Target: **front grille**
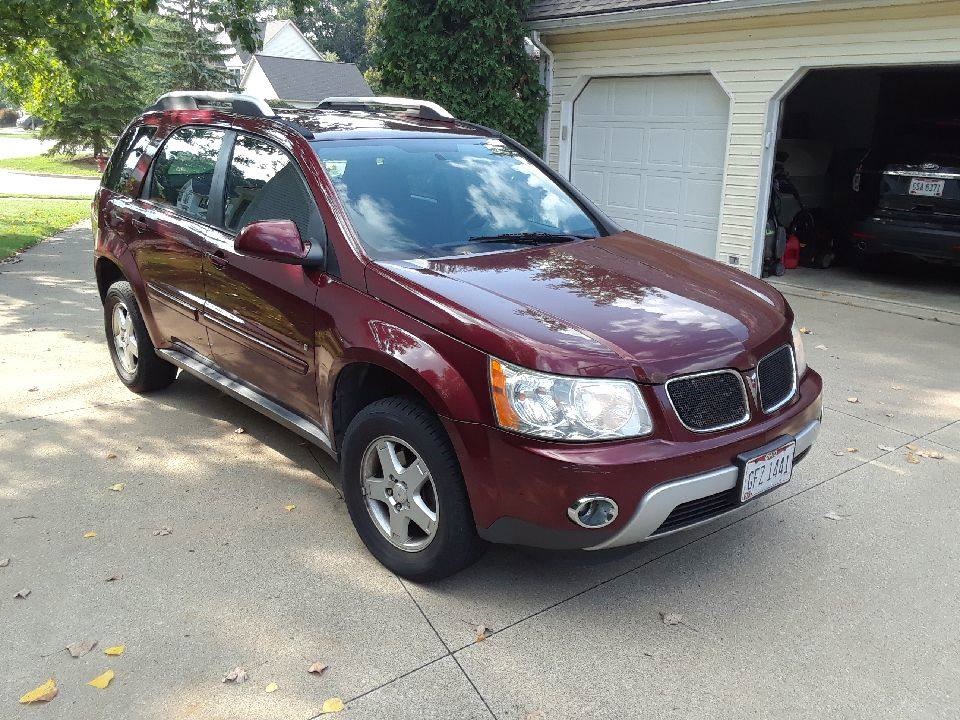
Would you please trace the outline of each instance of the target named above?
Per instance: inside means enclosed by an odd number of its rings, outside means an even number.
[[[793,395],[796,389],[796,373],[793,354],[791,347],[785,345],[762,359],[758,364],[757,373],[761,409],[768,413],[773,411],[785,404]]]
[[[742,378],[738,372],[723,370],[671,379],[666,384],[666,389],[671,402],[680,420],[687,428],[697,432],[703,432],[722,429],[745,422],[749,417],[749,413]]]
[[[652,533],[653,536],[669,532],[709,519],[733,509],[739,505],[739,486],[731,488],[712,495],[683,503],[677,506],[664,521],[659,528]]]

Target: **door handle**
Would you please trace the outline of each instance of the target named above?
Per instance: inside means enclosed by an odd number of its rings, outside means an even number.
[[[212,265],[218,269],[222,270],[226,268],[228,263],[225,254],[220,249],[209,255],[210,260]]]
[[[135,229],[139,232],[145,232],[149,229],[149,225],[145,217],[141,216],[136,216],[131,219],[131,223]]]

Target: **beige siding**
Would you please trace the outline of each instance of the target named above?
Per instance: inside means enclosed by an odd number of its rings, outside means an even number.
[[[723,21],[696,22],[589,32],[564,30],[562,35],[543,30],[543,38],[554,54],[553,101],[550,110],[550,142],[546,156],[553,167],[566,167],[560,155],[570,149],[560,136],[570,137],[570,128],[560,128],[569,121],[570,106],[589,78],[597,76],[711,72],[730,95],[730,123],[720,227],[718,260],[735,254],[749,267],[754,253],[754,239],[757,235],[761,166],[768,163],[764,142],[773,120],[767,116],[773,100],[808,67],[941,63],[960,63],[960,2],[905,2],[901,5]]]

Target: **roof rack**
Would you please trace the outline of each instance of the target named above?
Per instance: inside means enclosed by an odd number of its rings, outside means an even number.
[[[186,90],[170,92],[160,96],[154,104],[146,111],[183,110],[195,110],[205,108],[216,108],[221,109],[225,106],[234,114],[256,117],[275,117],[274,110],[263,100],[251,95],[227,92],[195,91]]]
[[[316,108],[320,109],[381,111],[385,109],[394,110],[404,110],[408,115],[423,119],[449,121],[455,119],[453,115],[440,105],[429,101],[407,98],[384,96],[352,97],[343,96],[341,97],[328,97],[321,101]]]

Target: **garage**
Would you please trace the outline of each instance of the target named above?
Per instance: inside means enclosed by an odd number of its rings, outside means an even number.
[[[857,164],[885,132],[896,138],[897,114],[935,106],[942,119],[952,112],[944,106],[957,98],[955,68],[960,66],[960,0],[838,0],[827,3],[819,0],[531,0],[527,13],[532,42],[539,50],[549,109],[544,131],[545,159],[623,226],[691,250],[759,276],[763,273],[770,190],[778,151],[790,155],[783,166],[808,195],[811,207],[832,215],[858,199],[851,187]],[[800,266],[781,280],[815,272],[832,281],[853,266],[834,264],[829,272]],[[830,219],[843,243],[853,217]],[[780,217],[788,224],[797,209],[785,200]],[[922,276],[925,281],[940,271],[928,268]],[[923,186],[934,193],[940,186],[935,182]]]
[[[808,268],[833,269],[815,278],[801,266],[797,275],[824,286],[841,285],[848,289],[860,274],[863,281],[949,280],[952,265],[960,264],[960,99],[955,90],[960,82],[960,67],[938,65],[815,69],[804,74],[783,99],[772,184],[770,224],[788,238],[786,279],[789,283],[797,263]],[[770,256],[769,246],[763,274],[780,274],[785,270]]]
[[[571,180],[621,226],[709,257],[716,256],[730,100],[714,78],[708,74],[670,76],[590,78],[574,104],[571,162]]]

